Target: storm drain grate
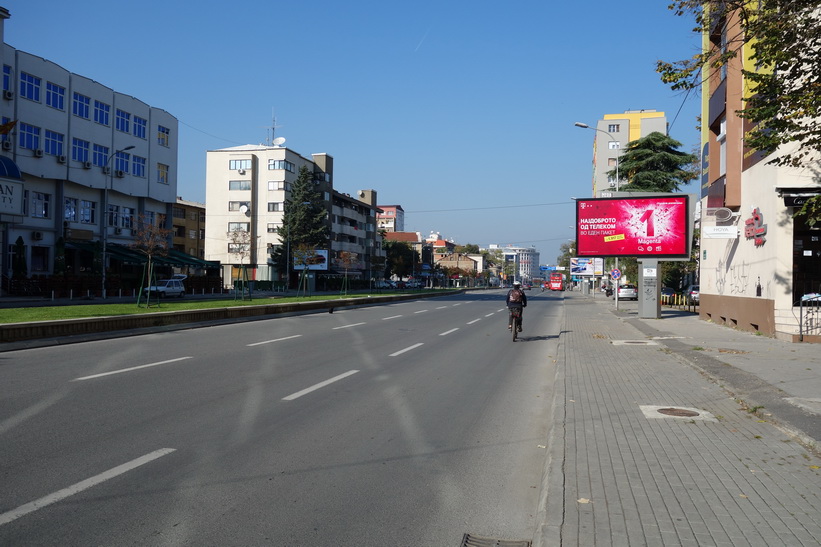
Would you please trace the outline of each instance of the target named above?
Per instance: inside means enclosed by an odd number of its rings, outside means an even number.
[[[465,533],[463,537],[460,547],[531,547],[532,543],[528,540],[508,540],[483,537]]]

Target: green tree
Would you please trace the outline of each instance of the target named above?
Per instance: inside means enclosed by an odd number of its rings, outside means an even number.
[[[313,176],[306,166],[301,166],[296,180],[293,184],[289,196],[285,199],[282,225],[277,230],[282,244],[272,252],[272,258],[278,272],[289,279],[294,279],[290,274],[293,269],[288,259],[294,249],[308,247],[314,249],[328,248],[327,211],[323,204],[322,197],[315,189],[313,182]]]
[[[386,255],[386,260],[385,279],[395,275],[401,279],[408,276],[412,273],[414,264],[417,260],[417,254],[407,242],[385,240],[383,245]]]
[[[457,245],[454,249],[454,253],[465,254],[480,254],[479,246],[476,244],[467,244],[465,245]]]
[[[696,178],[696,173],[689,167],[698,161],[697,156],[676,150],[682,144],[661,132],[653,132],[644,137],[629,143],[624,153],[619,159],[619,177],[628,182],[621,185],[620,190],[658,192],[673,192],[679,190],[680,186]],[[616,169],[607,174],[612,177],[616,177]]]
[[[788,143],[771,162],[777,165],[799,167],[818,163],[821,146],[821,65],[818,61],[818,53],[821,48],[821,19],[817,0],[675,0],[668,6],[679,16],[692,16],[696,23],[694,31],[711,37],[710,47],[690,58],[673,62],[657,61],[657,69],[663,82],[670,84],[673,89],[693,89],[699,87],[709,71],[719,70],[732,59],[744,55],[750,55],[755,62],[744,66],[741,71],[749,90],[743,100],[743,107],[737,114],[749,121],[753,129],[744,135],[747,147],[770,154]],[[821,198],[810,198],[797,214],[806,216],[809,225],[821,222]]]

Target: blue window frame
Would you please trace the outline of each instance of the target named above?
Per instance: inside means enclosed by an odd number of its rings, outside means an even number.
[[[84,95],[75,92],[73,95],[73,113],[74,115],[85,119],[89,119],[90,105],[90,98]]]
[[[94,100],[94,121],[103,125],[108,126],[110,122],[109,123],[110,109],[110,105],[100,102],[102,101]]]
[[[47,129],[45,131],[45,148],[44,146],[45,153],[56,156],[60,156],[64,155],[64,142],[65,138],[64,135]]]
[[[134,155],[132,160],[133,168],[133,175],[137,177],[145,178],[146,158]]]
[[[65,111],[65,88],[51,82],[47,82],[46,87],[46,105],[61,111]]]
[[[116,129],[122,132],[128,133],[130,130],[130,122],[131,114],[120,109],[116,109],[115,118],[115,123]]]
[[[3,90],[7,91],[11,90],[12,82],[12,70],[11,66],[7,65],[3,65]]]
[[[135,115],[133,122],[133,132],[134,136],[142,139],[146,139],[147,131],[147,120],[141,117]]]
[[[35,150],[40,148],[40,128],[21,122],[19,124],[19,131],[18,136],[20,148]]]
[[[27,99],[37,102],[40,102],[40,97],[41,79],[37,77],[21,71],[20,76],[20,96]]]
[[[82,162],[89,162],[89,155],[90,143],[84,140],[76,138],[72,138],[72,160]]]
[[[101,167],[105,167],[109,159],[109,147],[101,145],[95,143],[93,146],[92,161],[93,165]]]

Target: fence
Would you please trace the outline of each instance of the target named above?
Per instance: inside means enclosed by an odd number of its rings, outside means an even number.
[[[821,334],[821,295],[808,295],[801,298],[799,302],[799,341],[803,341],[804,335]]]

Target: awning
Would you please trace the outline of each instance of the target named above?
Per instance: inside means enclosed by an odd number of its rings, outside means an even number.
[[[776,187],[776,191],[780,197],[783,197],[785,206],[792,207],[802,207],[807,200],[808,199],[821,195],[821,187],[791,187],[787,188],[783,187]]]

